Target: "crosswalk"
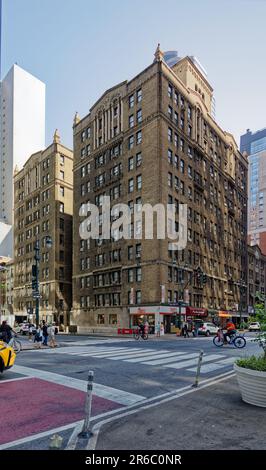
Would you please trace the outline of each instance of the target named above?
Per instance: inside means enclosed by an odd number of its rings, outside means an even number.
[[[119,362],[120,361],[130,364],[141,364],[145,366],[160,367],[165,369],[184,370],[188,372],[195,373],[197,369],[199,352],[188,353],[184,351],[166,350],[168,349],[157,350],[149,348],[137,348],[110,346],[96,345],[94,346],[76,346],[64,347],[54,350],[47,350],[46,353],[59,354],[82,357],[89,357],[97,359],[102,359]],[[229,357],[220,353],[213,354],[205,353],[202,362],[201,373],[205,374],[231,366],[236,360],[237,356]]]

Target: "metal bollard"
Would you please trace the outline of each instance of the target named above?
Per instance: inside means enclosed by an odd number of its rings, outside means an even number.
[[[87,394],[85,408],[85,418],[83,428],[81,432],[78,436],[82,438],[87,439],[92,435],[91,431],[89,430],[91,414],[92,394],[93,387],[94,373],[93,371],[89,371],[88,380],[87,390]]]
[[[56,434],[50,438],[50,444],[49,448],[52,449],[61,449],[63,443],[63,439],[60,435]]]
[[[201,349],[199,356],[197,371],[196,376],[195,383],[191,386],[197,388],[198,387],[199,381],[200,372],[202,363],[203,355],[204,353]]]

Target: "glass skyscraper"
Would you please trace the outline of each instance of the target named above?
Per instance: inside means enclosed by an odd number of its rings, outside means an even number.
[[[263,253],[266,254],[266,182],[266,128],[253,133],[248,128],[247,133],[241,136],[240,145],[241,152],[247,152],[249,163],[249,195],[248,218],[248,233],[249,243],[252,245],[259,245]]]

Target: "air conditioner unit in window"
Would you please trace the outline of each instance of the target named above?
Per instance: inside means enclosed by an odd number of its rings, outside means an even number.
[[[141,257],[141,254],[137,254],[136,257],[138,259],[142,258]]]

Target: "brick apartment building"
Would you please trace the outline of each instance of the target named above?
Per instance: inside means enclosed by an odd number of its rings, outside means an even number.
[[[193,315],[205,315],[205,309],[214,314],[221,310],[237,311],[240,300],[240,285],[246,285],[247,263],[246,245],[247,227],[247,160],[240,153],[232,135],[222,130],[212,116],[213,90],[197,61],[192,56],[169,62],[158,46],[153,63],[131,80],[121,83],[106,91],[92,107],[88,115],[81,120],[77,114],[74,121],[74,206],[73,228],[74,232],[73,257],[73,308],[71,322],[82,331],[94,329],[128,328],[137,322],[139,316],[146,315],[151,325],[158,321],[164,321],[166,331],[170,331],[177,322],[179,312],[178,303],[182,298],[189,306],[187,312]],[[112,206],[121,202],[132,208],[134,204],[174,204],[176,208],[176,228],[178,224],[179,204],[188,204],[188,242],[185,250],[174,252],[169,250],[169,239],[137,240],[82,240],[79,236],[79,227],[84,218],[79,216],[80,207],[90,202],[101,208],[103,196],[110,196]],[[197,273],[197,269],[205,274],[205,284]]]
[[[40,282],[40,320],[55,321],[68,326],[72,300],[72,228],[73,206],[73,152],[60,143],[60,136],[56,130],[53,143],[43,151],[37,152],[28,159],[21,171],[16,172],[14,179],[14,255],[14,312],[17,321],[22,321],[33,314],[32,320],[34,320],[35,306],[32,287],[32,267],[35,263],[35,247],[38,240],[40,248],[39,276]],[[53,242],[49,250],[46,243],[47,238]]]

